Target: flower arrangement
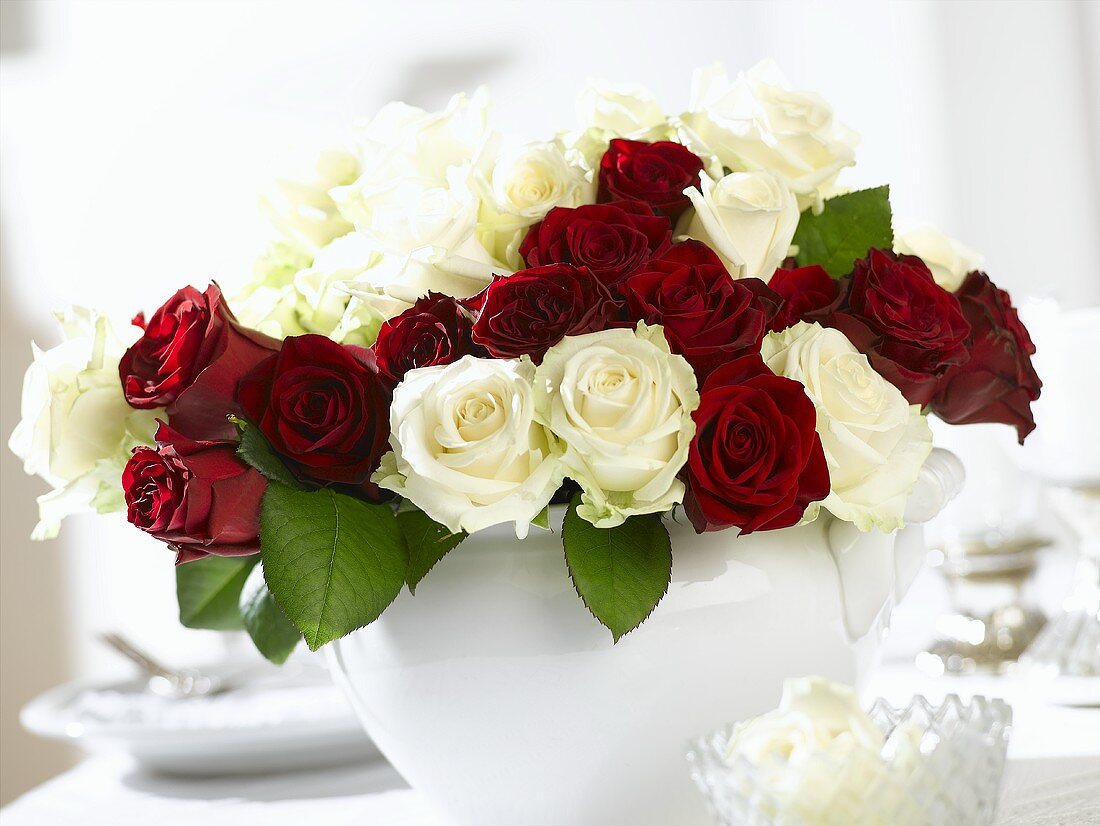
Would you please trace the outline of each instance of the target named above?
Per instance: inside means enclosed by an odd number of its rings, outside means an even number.
[[[1026,437],[1041,384],[1030,362],[1034,348],[1010,301],[963,246],[929,229],[894,237],[887,187],[847,192],[836,183],[858,140],[818,95],[792,90],[773,65],[766,62],[731,80],[720,66],[696,73],[688,112],[670,117],[644,89],[592,83],[579,96],[579,128],[528,144],[489,128],[485,93],[455,97],[441,113],[391,103],[300,178],[280,181],[263,202],[278,233],[246,287],[228,300],[218,286],[182,288],[147,319],[139,313],[122,335],[96,312],[77,308],[60,317],[65,343],[35,352],[12,449],[54,489],[43,497],[36,538],[52,537],[68,512],[116,510],[175,552],[182,621],[195,627],[246,628],[264,655],[281,662],[302,638],[314,649],[376,619],[407,585],[410,591],[469,534],[507,522],[522,539],[532,527],[550,529],[549,505],[568,504],[561,533],[568,571],[586,608],[618,638],[644,622],[668,589],[673,551],[663,520],[681,508],[697,532],[781,530],[829,514],[866,530],[900,528],[906,499],[931,448],[929,412],[951,423],[1004,422]]]

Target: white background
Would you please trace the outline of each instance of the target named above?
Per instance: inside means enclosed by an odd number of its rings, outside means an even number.
[[[96,305],[129,317],[138,309],[152,310],[183,283],[239,282],[265,239],[256,194],[299,155],[392,98],[436,108],[453,92],[488,84],[496,105],[496,125],[538,137],[571,124],[574,93],[588,75],[644,83],[673,112],[686,106],[691,68],[722,59],[733,72],[774,56],[798,87],[819,90],[863,139],[849,186],[891,184],[897,222],[930,221],[984,253],[991,276],[1017,298],[1053,295],[1067,305],[1100,303],[1100,6],[1094,3],[808,4],[612,3],[450,3],[46,2],[1,1],[0,6],[0,272],[2,276],[2,428],[5,438],[17,421],[19,388],[32,337],[46,346],[56,340],[49,312],[69,302]],[[198,659],[217,645],[210,636],[176,629],[170,555],[119,521],[75,520],[52,544],[32,545],[26,538],[35,520],[33,497],[44,489],[3,452],[0,596],[0,802],[59,769],[68,756],[20,733],[16,709],[37,691],[72,677],[111,672],[119,666],[92,641],[98,630],[120,629],[173,660]]]

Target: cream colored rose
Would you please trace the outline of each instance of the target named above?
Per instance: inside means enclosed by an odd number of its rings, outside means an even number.
[[[10,449],[24,461],[25,472],[43,477],[55,490],[39,498],[40,520],[31,538],[42,539],[56,537],[61,520],[69,514],[91,510],[106,512],[122,509],[121,473],[133,446],[151,444],[157,410],[139,411],[130,407],[123,396],[117,363],[125,349],[105,317],[81,307],[58,315],[65,341],[45,352],[32,344],[34,360],[25,374],[21,409],[22,418],[9,440]],[[140,332],[133,327],[133,339]]]
[[[311,164],[295,175],[278,179],[261,199],[261,204],[271,222],[289,244],[298,251],[311,254],[335,238],[347,233],[352,229],[350,222],[340,213],[330,194],[334,188],[352,183],[360,174],[359,160],[353,150],[343,148],[334,148],[320,152]]]
[[[681,140],[700,155],[715,157],[720,164],[735,171],[769,169],[782,177],[798,197],[801,208],[818,207],[830,195],[837,176],[842,168],[854,164],[854,151],[859,136],[838,121],[828,103],[816,94],[792,90],[776,65],[770,61],[763,61],[731,82],[722,64],[698,70],[693,77],[690,111],[680,118]]]
[[[474,177],[475,191],[482,198],[478,220],[478,237],[493,258],[508,264],[511,269],[520,269],[523,265],[517,250],[529,227],[540,220],[554,207],[571,207],[596,200],[592,173],[566,155],[560,146],[552,142],[531,143],[501,150],[499,141],[493,141],[478,162]]]
[[[578,96],[576,107],[578,120],[581,130],[597,129],[617,137],[652,140],[667,136],[667,116],[647,88],[638,85],[626,84],[611,84],[607,80],[589,80]]]
[[[804,763],[817,752],[830,750],[838,742],[861,746],[877,753],[884,743],[884,736],[866,712],[860,707],[856,693],[852,688],[834,683],[817,676],[785,680],[778,709],[736,725],[725,751],[729,760],[741,755],[755,764],[764,764],[773,759],[788,763]]]
[[[787,254],[799,220],[799,211],[796,197],[781,179],[765,169],[750,172],[732,173],[715,182],[704,171],[700,175],[700,187],[686,190],[694,209],[686,213],[682,223],[681,233],[704,242],[715,251],[735,278],[753,277],[768,281]]]
[[[980,269],[983,263],[982,256],[959,242],[929,226],[918,226],[895,237],[894,249],[897,253],[917,256],[927,264],[937,284],[951,292],[958,290],[966,276],[972,271]]]
[[[557,449],[547,430],[535,420],[531,384],[535,366],[528,360],[492,360],[467,356],[450,365],[410,370],[395,391],[391,408],[391,448],[373,479],[381,486],[407,498],[435,520],[453,532],[473,532],[499,523],[514,522],[517,536],[523,539],[532,520],[545,508],[564,477]]]
[[[661,327],[639,324],[637,330],[613,329],[565,339],[548,351],[535,375],[535,399],[538,416],[566,446],[564,460],[570,474],[584,489],[579,514],[597,527],[614,527],[633,514],[664,512],[682,501],[685,489],[676,476],[683,465],[695,427],[691,415],[700,402],[694,372],[683,358],[671,353]]]
[[[879,375],[840,331],[802,322],[784,331],[765,336],[761,354],[772,372],[802,382],[817,411],[817,426],[830,472],[831,492],[821,504],[837,518],[849,521],[865,531],[875,527],[887,532],[901,527],[907,498],[932,447],[931,430],[918,405],[909,405],[898,389]]]

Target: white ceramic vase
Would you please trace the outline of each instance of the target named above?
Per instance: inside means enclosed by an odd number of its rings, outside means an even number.
[[[687,524],[669,523],[675,555],[670,591],[646,622],[618,642],[588,614],[569,581],[561,545],[559,512],[554,533],[535,531],[522,543],[504,526],[471,536],[427,575],[414,596],[404,592],[378,621],[331,646],[332,667],[375,743],[403,776],[454,824],[705,824],[709,820],[685,765],[684,750],[688,738],[775,707],[783,679],[812,673],[859,686],[873,664],[892,609],[919,569],[924,555],[922,528],[916,523],[895,534],[859,533],[848,524],[824,518],[805,526],[737,538],[730,531],[696,535]],[[908,517],[915,523],[932,517],[961,486],[961,467],[950,453],[934,451],[909,502]]]

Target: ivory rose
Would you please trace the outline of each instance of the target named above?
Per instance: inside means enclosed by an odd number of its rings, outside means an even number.
[[[683,500],[685,486],[676,476],[684,464],[695,428],[691,415],[700,402],[695,375],[685,359],[671,352],[661,327],[638,324],[637,330],[618,328],[567,338],[548,350],[535,376],[535,402],[539,419],[566,445],[563,460],[571,476],[584,489],[578,514],[599,528],[614,527],[632,515],[666,511]]]
[[[750,172],[732,173],[715,182],[704,172],[700,174],[700,185],[686,191],[694,208],[681,233],[707,243],[721,258],[726,267],[735,278],[754,277],[766,282],[787,255],[799,220],[799,211],[796,196],[779,177],[765,169]]]
[[[693,77],[690,111],[682,117],[682,138],[687,146],[700,154],[713,156],[723,166],[736,171],[768,169],[781,176],[798,197],[800,208],[818,207],[833,193],[835,180],[841,169],[854,164],[854,151],[859,136],[837,120],[830,105],[817,94],[792,90],[775,63],[766,59],[731,82],[722,64],[698,70]]]
[[[554,207],[571,207],[594,201],[595,190],[591,173],[572,160],[554,142],[534,142],[498,151],[495,143],[479,160],[475,178],[475,190],[481,199],[478,221],[478,238],[495,259],[504,262],[512,269],[523,268],[518,249],[528,227],[540,220]]]
[[[20,422],[10,437],[9,447],[24,463],[24,472],[42,477],[54,490],[38,498],[40,520],[31,537],[38,540],[56,537],[63,517],[82,511],[110,512],[123,508],[119,478],[132,448],[152,443],[157,411],[133,409],[127,402],[118,376],[118,363],[124,349],[106,317],[79,307],[57,315],[65,341],[46,351],[32,345],[34,360],[24,377]]]
[[[390,452],[373,478],[378,485],[411,500],[421,510],[451,531],[472,533],[496,524],[514,522],[517,537],[525,538],[531,521],[548,505],[563,476],[555,441],[535,417],[531,382],[536,368],[529,359],[497,360],[466,356],[452,364],[410,370],[394,392],[390,413]]]
[[[960,242],[929,226],[918,226],[898,235],[894,243],[894,251],[899,254],[917,256],[928,266],[936,283],[950,292],[956,292],[968,274],[981,268],[983,261],[983,257]]]
[[[906,500],[932,447],[931,431],[918,405],[909,405],[900,391],[872,369],[868,361],[840,331],[801,321],[785,331],[766,335],[761,350],[765,362],[776,374],[800,381],[817,409],[817,425],[829,470],[831,491],[821,504],[837,518],[849,521],[866,532],[875,526],[886,532],[901,527]],[[812,516],[816,506],[811,506],[806,515]]]

